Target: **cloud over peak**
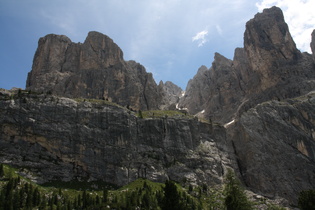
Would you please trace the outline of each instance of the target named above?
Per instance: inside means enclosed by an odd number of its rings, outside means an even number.
[[[208,34],[208,30],[204,30],[199,32],[194,36],[192,37],[192,41],[195,42],[199,43],[198,44],[198,47],[200,47],[204,45],[208,40],[207,41],[206,37]]]

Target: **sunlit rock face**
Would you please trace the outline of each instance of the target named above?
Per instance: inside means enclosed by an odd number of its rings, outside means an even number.
[[[246,30],[244,34],[244,48],[237,48],[232,61],[217,53],[215,55],[213,65],[208,69],[202,67],[188,84],[186,90],[186,94],[180,101],[179,106],[187,108],[189,113],[194,114],[204,111],[202,116],[207,119],[222,123],[228,123],[245,110],[262,102],[274,99],[282,99],[299,96],[307,93],[315,88],[315,70],[311,55],[306,53],[302,53],[297,49],[286,24],[281,10],[275,6],[258,14],[246,24]]]

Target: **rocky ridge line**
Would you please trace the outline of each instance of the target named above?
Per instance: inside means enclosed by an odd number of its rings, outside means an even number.
[[[158,109],[162,106],[166,107],[169,106],[168,101],[163,98],[167,96],[163,88],[159,88],[153,78],[151,73],[147,73],[144,67],[140,64],[133,61],[124,61],[121,49],[107,36],[98,32],[89,32],[89,33],[84,43],[74,43],[67,37],[63,35],[57,35],[51,34],[41,38],[38,43],[38,47],[35,54],[32,69],[28,75],[26,86],[27,90],[39,92],[48,92],[60,96],[72,98],[84,98],[105,99],[119,104],[123,106],[127,106],[135,110],[141,110]]]
[[[198,72],[196,76],[188,84],[186,90],[186,94],[180,101],[179,106],[187,108],[189,113],[194,114],[202,112],[202,116],[224,124],[230,122],[238,115],[259,103],[274,99],[278,100],[295,97],[305,94],[315,89],[315,69],[312,56],[307,53],[302,53],[297,49],[291,36],[287,25],[284,20],[282,12],[278,7],[273,7],[258,14],[246,24],[246,30],[244,34],[244,48],[237,48],[232,61],[216,53],[211,68],[201,67],[203,69],[202,73]]]

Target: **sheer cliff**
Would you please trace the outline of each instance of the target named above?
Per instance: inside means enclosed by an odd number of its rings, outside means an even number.
[[[185,180],[190,183],[206,183],[214,185],[222,183],[222,178],[225,166],[224,161],[228,163],[226,136],[222,126],[201,122],[191,116],[186,116],[179,112],[172,116],[145,118],[137,117],[135,113],[127,109],[103,100],[76,100],[43,94],[35,94],[27,92],[23,92],[14,96],[2,94],[0,104],[0,162],[6,162],[21,168],[28,168],[39,178],[38,182],[45,182],[53,180],[60,180],[69,181],[73,179],[100,180],[113,184],[121,186],[140,177],[144,177],[153,180],[163,182],[167,179],[181,181]]]

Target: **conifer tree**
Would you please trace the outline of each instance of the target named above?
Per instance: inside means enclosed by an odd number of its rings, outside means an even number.
[[[240,181],[236,178],[234,172],[233,174],[232,170],[228,170],[228,172],[226,176],[224,191],[225,195],[225,200],[224,200],[227,210],[248,210],[252,209],[252,205],[249,200],[248,200],[244,191],[242,187],[241,186]]]
[[[181,209],[180,202],[180,196],[177,190],[177,188],[176,184],[172,181],[167,180],[165,183],[164,192],[163,210],[179,210]]]
[[[38,188],[37,186],[33,192],[33,206],[37,206],[41,203],[40,200],[41,198],[40,193],[38,189]]]
[[[4,165],[2,164],[0,164],[0,178],[4,176],[5,175],[4,170]]]
[[[104,189],[103,192],[102,202],[105,203],[107,202],[108,194],[108,190],[106,189]]]
[[[315,208],[315,190],[307,190],[305,191],[301,191],[299,195],[298,202],[299,208],[302,210],[314,210]]]
[[[15,190],[13,198],[13,208],[16,209],[20,209],[20,195],[19,190]]]
[[[40,208],[38,209],[45,210],[47,208],[47,204],[46,197],[44,194],[41,199]]]

